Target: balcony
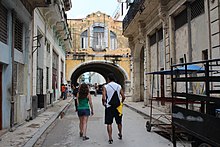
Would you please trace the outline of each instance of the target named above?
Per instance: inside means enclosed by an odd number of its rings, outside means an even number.
[[[131,5],[123,21],[123,32],[125,31],[134,18],[138,12],[141,13],[142,13],[145,8],[144,5],[145,0],[134,0],[134,1]]]
[[[32,14],[32,11],[37,7],[48,7],[52,2],[52,0],[20,0],[23,4],[30,14]]]

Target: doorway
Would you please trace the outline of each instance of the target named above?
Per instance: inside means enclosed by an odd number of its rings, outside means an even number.
[[[2,64],[0,64],[0,130],[2,130]]]
[[[144,47],[141,48],[140,57],[140,101],[144,101]]]

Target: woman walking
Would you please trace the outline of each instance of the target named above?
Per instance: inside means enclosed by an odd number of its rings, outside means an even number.
[[[78,112],[79,119],[80,121],[79,125],[80,133],[80,137],[83,137],[83,140],[87,140],[90,138],[86,136],[86,132],[87,128],[88,117],[90,116],[90,108],[91,110],[91,115],[95,114],[93,112],[93,108],[91,96],[89,90],[89,88],[87,84],[84,83],[80,85],[78,94],[77,95]]]

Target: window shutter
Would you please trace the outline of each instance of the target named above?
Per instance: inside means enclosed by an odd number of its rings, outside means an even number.
[[[107,48],[108,48],[108,31],[107,27],[105,27],[104,32],[104,44],[105,42],[104,47]]]
[[[8,39],[7,32],[7,12],[8,12],[6,8],[0,3],[0,41],[6,44],[7,44],[7,37]]]
[[[22,52],[23,51],[22,47],[23,37],[23,25],[17,17],[15,19],[15,31],[14,29],[15,33],[15,41],[14,39],[15,47],[16,49]]]
[[[90,40],[90,47],[93,48],[93,26],[90,26],[90,36],[89,34]]]

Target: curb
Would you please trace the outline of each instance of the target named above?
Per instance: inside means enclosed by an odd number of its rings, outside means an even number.
[[[148,118],[150,117],[150,115],[143,112],[139,110],[134,107],[131,106],[131,105],[124,103],[125,106],[134,111]]]
[[[31,138],[31,139],[28,140],[23,147],[30,147],[34,146],[37,141],[41,136],[54,121],[59,117],[60,113],[67,109],[70,105],[70,103],[71,103],[73,99],[71,98],[57,113],[53,115],[51,119],[48,121],[40,128],[39,129]]]

